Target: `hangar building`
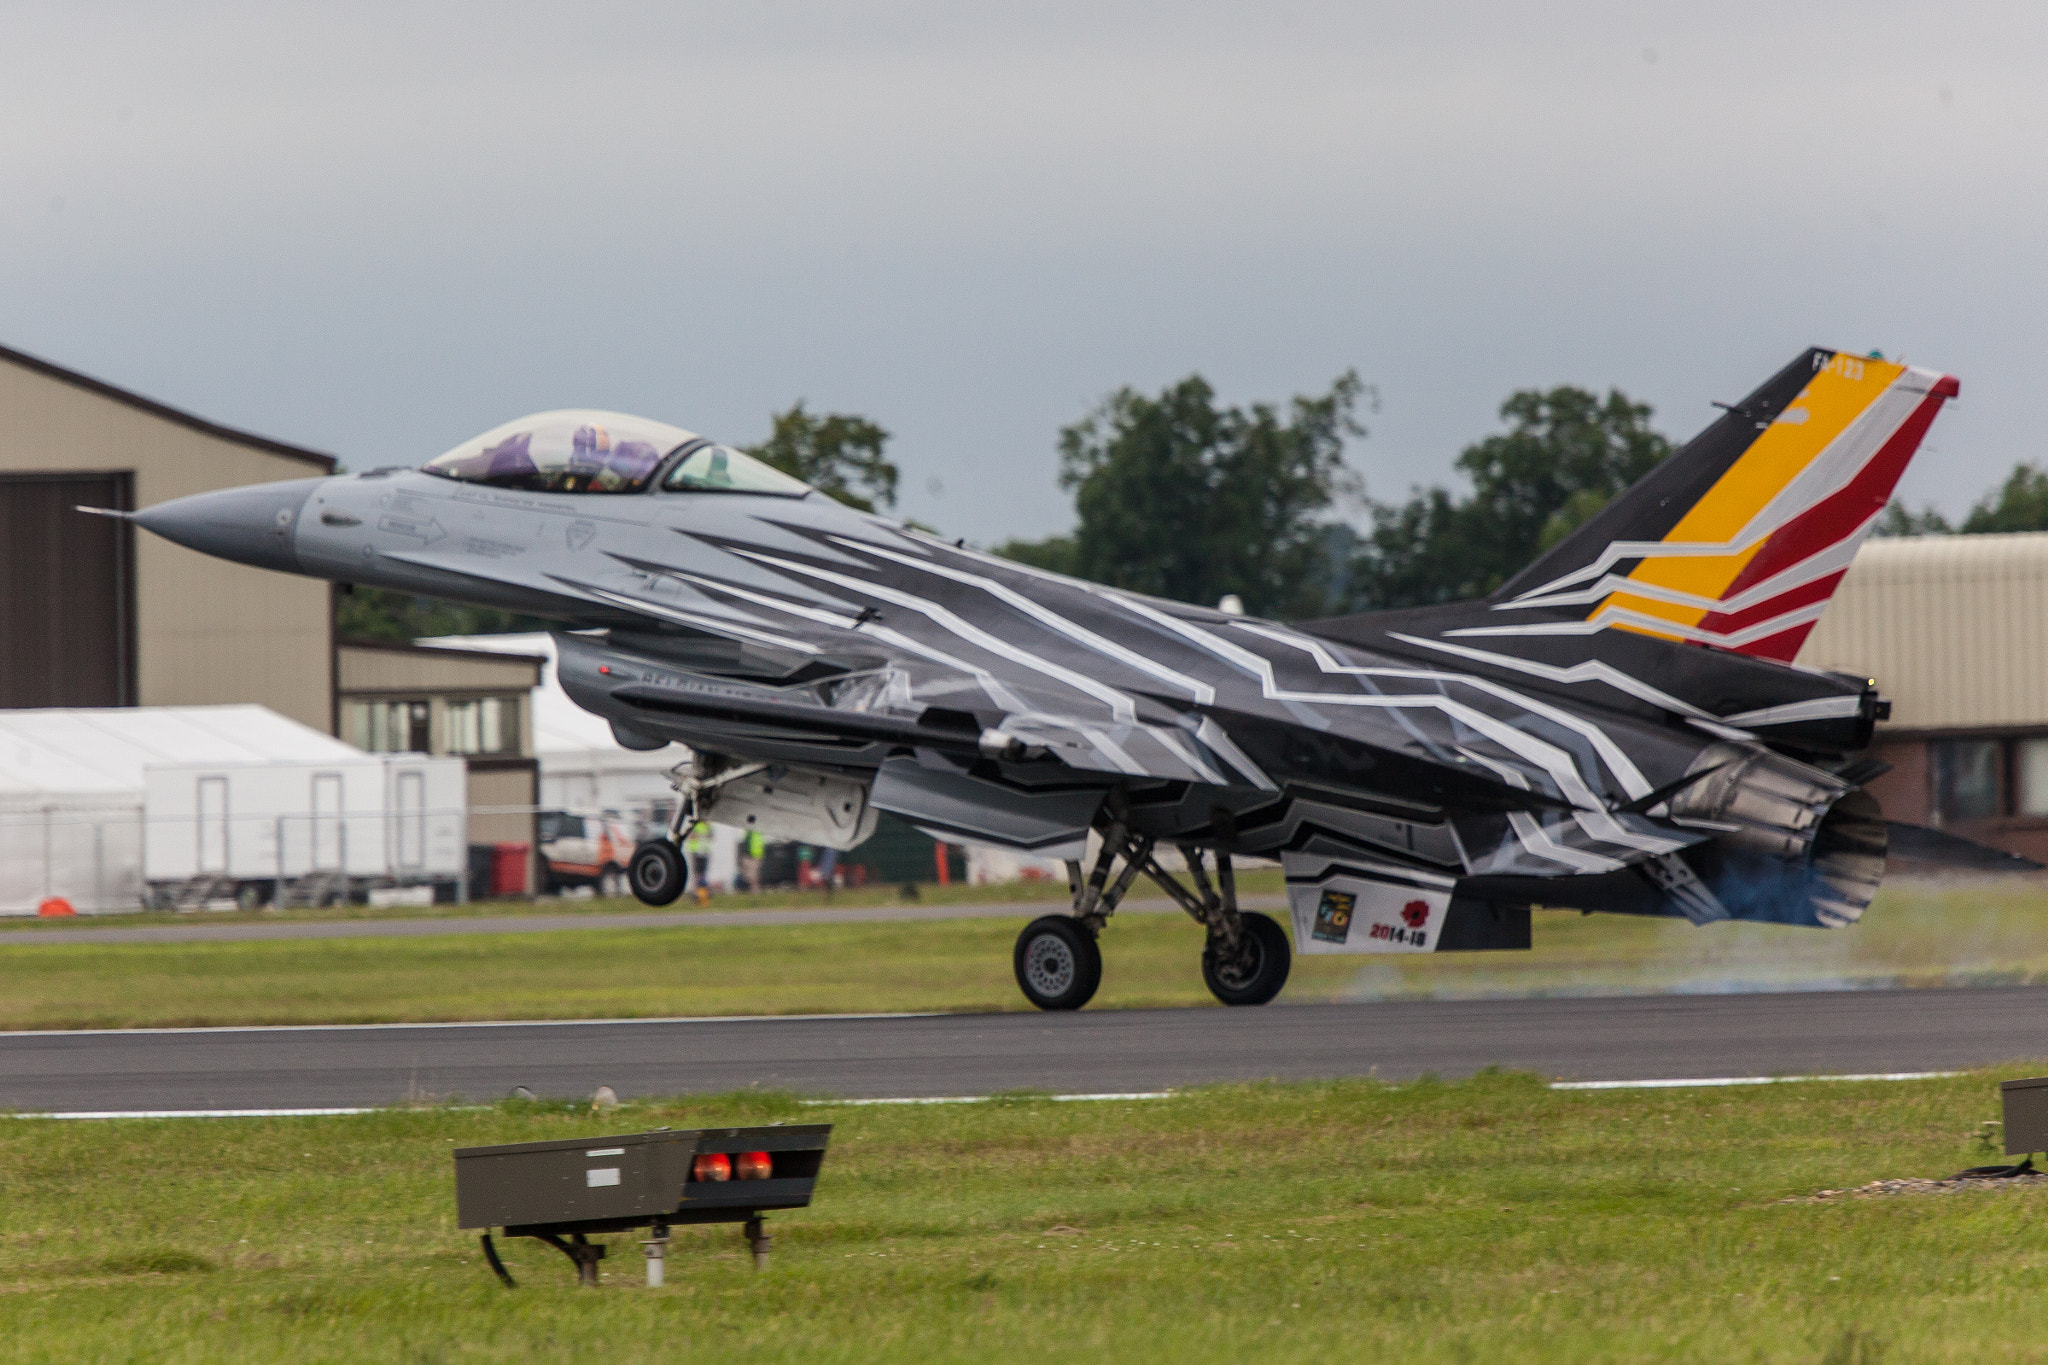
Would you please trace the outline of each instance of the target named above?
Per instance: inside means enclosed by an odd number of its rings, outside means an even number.
[[[77,514],[74,504],[130,509],[201,491],[333,473],[333,457],[214,423],[16,351],[0,348],[0,660],[0,709],[257,703],[328,734],[335,732],[331,585],[272,573],[199,554],[111,519]]]
[[[1874,539],[1865,543],[1796,662],[1874,678],[1893,706],[1889,720],[1880,724],[1871,755],[1895,766],[1869,785],[1891,819],[1940,828],[2048,863],[2048,532]]]

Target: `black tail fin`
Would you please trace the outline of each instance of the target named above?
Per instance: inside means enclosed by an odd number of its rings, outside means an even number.
[[[1787,662],[1797,653],[1945,400],[1958,392],[1957,381],[1938,372],[1815,348],[1801,356],[1494,594],[1487,623],[1460,635],[1585,634],[1613,626]]]

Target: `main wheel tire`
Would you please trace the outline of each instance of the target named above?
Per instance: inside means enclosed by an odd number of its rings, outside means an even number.
[[[1219,1001],[1227,1006],[1256,1006],[1270,1002],[1283,989],[1291,968],[1291,947],[1284,929],[1269,916],[1255,912],[1241,912],[1240,919],[1243,929],[1239,954],[1225,955],[1221,940],[1212,937],[1202,953],[1202,972],[1205,983]]]
[[[1017,981],[1026,998],[1039,1009],[1050,1011],[1079,1009],[1089,1001],[1099,987],[1102,966],[1100,950],[1094,938],[1072,917],[1053,915],[1035,920],[1020,933],[1014,949],[1013,964]]]
[[[650,906],[664,906],[672,903],[682,894],[688,880],[685,861],[676,846],[664,840],[651,840],[636,847],[628,871],[628,879],[635,898]]]

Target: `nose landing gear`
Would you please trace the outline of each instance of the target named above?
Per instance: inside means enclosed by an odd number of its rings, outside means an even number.
[[[651,839],[636,847],[629,865],[627,879],[636,898],[649,906],[663,906],[673,903],[681,894],[688,878],[682,854],[674,843],[666,839]]]

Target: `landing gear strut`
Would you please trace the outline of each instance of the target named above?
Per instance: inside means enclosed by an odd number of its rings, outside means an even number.
[[[1291,948],[1284,929],[1268,915],[1238,909],[1234,871],[1228,852],[1217,851],[1217,886],[1212,886],[1200,847],[1179,846],[1195,886],[1190,890],[1156,861],[1153,837],[1133,834],[1120,813],[1113,813],[1093,869],[1084,876],[1081,862],[1067,863],[1073,908],[1070,915],[1044,916],[1028,925],[1017,940],[1012,962],[1019,987],[1032,1004],[1043,1010],[1074,1010],[1088,1003],[1099,986],[1102,964],[1097,938],[1139,874],[1147,876],[1208,932],[1202,958],[1203,979],[1218,1000],[1227,1005],[1261,1005],[1273,999],[1285,985],[1291,966]],[[1111,872],[1119,856],[1124,864],[1112,881]]]
[[[1218,890],[1210,885],[1201,848],[1183,844],[1180,849],[1196,887],[1192,894],[1155,861],[1148,858],[1144,870],[1173,900],[1208,931],[1202,958],[1203,980],[1223,1005],[1263,1005],[1273,999],[1284,986],[1291,968],[1291,948],[1285,930],[1268,915],[1238,909],[1234,870],[1229,853],[1220,850],[1216,853]]]

